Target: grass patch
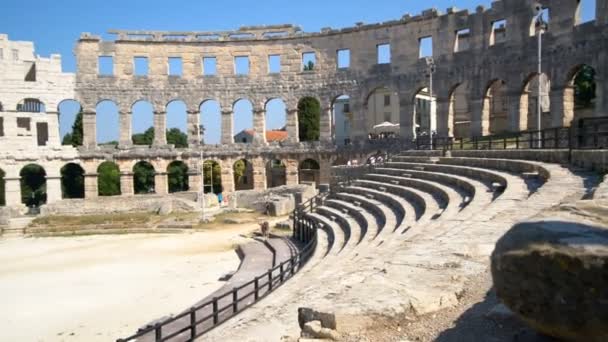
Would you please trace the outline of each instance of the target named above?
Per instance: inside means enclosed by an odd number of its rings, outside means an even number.
[[[152,221],[157,216],[150,213],[127,213],[125,214],[88,215],[76,216],[65,216],[61,215],[57,216],[48,216],[37,218],[32,222],[32,226],[45,226],[49,228],[54,227],[84,226],[97,225],[143,225]]]

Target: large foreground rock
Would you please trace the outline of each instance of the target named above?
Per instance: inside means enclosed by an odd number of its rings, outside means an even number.
[[[608,229],[599,225],[594,226],[559,220],[545,220],[517,224],[497,242],[496,248],[492,255],[492,274],[497,295],[509,308],[534,328],[542,333],[567,340],[586,341],[608,341]]]

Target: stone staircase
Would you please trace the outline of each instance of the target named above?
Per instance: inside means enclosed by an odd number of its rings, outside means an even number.
[[[0,237],[7,239],[10,238],[18,238],[23,237],[25,232],[25,228],[36,218],[32,216],[23,216],[21,217],[17,217],[9,219],[9,225],[1,230],[2,233]]]
[[[283,335],[298,336],[297,309],[304,306],[356,319],[359,315],[404,313],[420,315],[456,305],[468,278],[486,271],[495,242],[515,223],[534,216],[561,203],[582,198],[586,192],[585,173],[570,170],[559,165],[522,160],[431,157],[418,152],[402,154],[327,197],[315,212],[306,214],[320,224],[319,243],[312,260],[287,283],[267,298],[204,337],[205,341],[246,340],[251,341],[280,340]]]

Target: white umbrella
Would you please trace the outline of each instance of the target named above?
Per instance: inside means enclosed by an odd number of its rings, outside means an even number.
[[[390,122],[387,121],[377,125],[373,126],[373,128],[375,131],[384,132],[389,132],[391,131],[398,130],[400,126],[399,124],[394,124]]]

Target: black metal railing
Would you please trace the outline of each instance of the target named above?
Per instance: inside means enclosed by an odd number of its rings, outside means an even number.
[[[304,244],[303,248],[294,256],[248,282],[232,289],[223,294],[190,309],[180,314],[142,329],[135,334],[125,338],[118,339],[117,342],[124,342],[138,340],[161,342],[175,339],[191,341],[215,328],[265,297],[295,275],[314,254],[317,244],[317,223],[305,215],[310,210],[314,210],[322,196],[316,196],[296,208],[293,213],[293,238]]]
[[[608,148],[608,117],[579,119],[578,124],[565,127],[559,127],[540,130],[532,130],[468,138],[436,137],[431,138],[427,136],[419,137],[415,140],[415,148],[419,150],[489,150],[512,149],[599,149]]]

